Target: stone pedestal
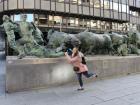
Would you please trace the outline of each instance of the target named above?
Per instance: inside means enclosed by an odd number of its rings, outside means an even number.
[[[7,61],[6,66],[7,66],[6,75],[6,90],[7,92],[11,92],[27,90],[34,89],[34,88],[51,87],[60,85],[72,82],[77,81],[76,76],[72,69],[72,67],[71,65],[67,63],[66,59],[62,57],[63,58],[43,58],[43,59],[28,57],[30,58],[18,59],[15,57],[7,57]],[[125,75],[129,73],[133,73],[140,72],[140,57],[138,56],[129,56],[125,57],[111,56],[96,56],[92,57],[87,57],[87,64],[90,72],[96,72],[99,76],[99,78],[102,78],[112,76],[120,75],[124,74]]]

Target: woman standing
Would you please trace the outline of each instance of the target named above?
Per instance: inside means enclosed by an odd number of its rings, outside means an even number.
[[[83,86],[82,75],[82,74],[86,77],[88,78],[96,76],[94,77],[97,77],[97,75],[92,73],[89,73],[88,70],[87,65],[84,63],[82,63],[82,57],[84,57],[82,53],[78,51],[78,49],[77,48],[73,48],[71,57],[70,54],[69,56],[67,52],[65,52],[66,57],[70,64],[71,63],[73,66],[73,68],[77,75],[80,86],[81,87],[76,90],[84,90]]]

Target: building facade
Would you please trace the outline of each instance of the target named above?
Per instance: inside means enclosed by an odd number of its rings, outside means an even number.
[[[24,13],[27,14],[28,18],[27,20],[31,22],[33,22],[43,30],[51,28],[53,28],[57,29],[61,31],[66,31],[77,32],[85,29],[88,28],[92,31],[96,30],[101,31],[118,31],[125,32],[130,30],[131,28],[136,29],[140,31],[140,0],[0,0],[0,16],[1,18],[3,14],[7,14],[10,15],[10,16],[13,21],[19,21],[20,19],[20,15]]]

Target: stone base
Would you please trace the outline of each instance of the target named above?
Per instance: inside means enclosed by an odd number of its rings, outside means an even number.
[[[76,76],[72,69],[72,67],[71,65],[67,63],[66,59],[62,57],[63,58],[42,58],[44,59],[34,58],[30,57],[22,59],[17,59],[17,57],[9,57],[8,55],[6,63],[7,68],[6,73],[6,91],[8,92],[12,92],[19,91],[28,90],[36,88],[49,87],[56,86],[64,84],[71,82],[77,81]],[[138,56],[129,56],[125,57],[111,56],[96,56],[92,57],[86,57],[88,66],[90,72],[96,72],[99,76],[99,78],[103,78],[106,77],[132,73],[140,72],[140,57]]]

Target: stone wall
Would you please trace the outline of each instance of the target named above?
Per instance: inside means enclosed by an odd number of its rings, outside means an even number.
[[[15,57],[7,57],[7,61],[6,66],[7,64],[6,77],[6,91],[8,92],[12,92],[19,91],[28,90],[36,88],[44,88],[52,87],[64,84],[67,84],[71,82],[77,81],[76,76],[72,69],[72,67],[71,65],[67,63],[65,58],[46,58],[42,59],[34,58],[25,58],[20,60]],[[140,72],[140,57],[138,56],[117,57],[115,56],[97,56],[93,57],[86,57],[88,66],[90,72],[96,72],[99,76],[99,78],[121,75],[127,75],[125,74]]]

